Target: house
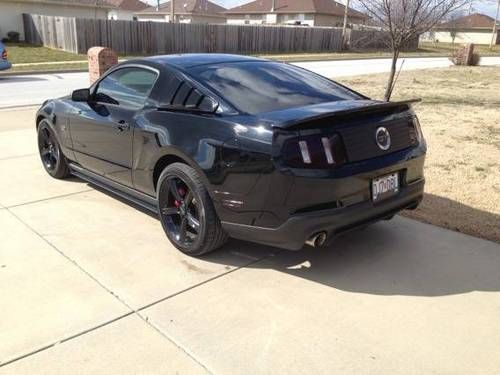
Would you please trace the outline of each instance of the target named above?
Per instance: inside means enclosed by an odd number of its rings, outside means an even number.
[[[0,38],[4,38],[9,31],[15,31],[20,33],[20,38],[24,40],[24,35],[22,13],[57,16],[106,19],[109,10],[115,7],[105,0],[0,0]]]
[[[143,10],[149,7],[149,5],[139,0],[106,0],[111,4],[115,6],[115,8],[108,11],[108,19],[115,20],[137,20],[135,13]]]
[[[230,9],[225,12],[228,24],[282,24],[335,27],[342,26],[346,6],[333,0],[257,0]],[[351,8],[348,8],[348,23],[353,24],[365,24],[369,17],[366,15]]]
[[[174,3],[174,12],[175,22],[182,23],[225,23],[226,19],[223,13],[227,9],[207,0],[176,0]],[[160,4],[159,10],[155,7],[150,7],[135,14],[139,21],[146,21],[169,22],[171,14],[170,11],[170,1]]]
[[[465,43],[486,44],[490,44],[492,37],[492,31],[495,20],[485,14],[475,13],[470,15],[462,17],[443,23],[439,25],[429,32],[422,35],[420,40],[425,41],[453,43]],[[497,29],[494,39],[495,44],[500,44],[500,31]]]

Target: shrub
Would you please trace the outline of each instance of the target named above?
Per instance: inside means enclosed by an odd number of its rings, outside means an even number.
[[[11,31],[7,33],[7,35],[9,39],[9,41],[14,43],[18,43],[20,38],[20,33],[15,31]]]

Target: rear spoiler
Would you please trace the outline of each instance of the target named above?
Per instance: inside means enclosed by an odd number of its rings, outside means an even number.
[[[411,99],[402,101],[386,102],[381,101],[366,105],[335,111],[323,113],[309,117],[288,121],[277,125],[277,127],[282,128],[290,129],[304,123],[304,121],[311,121],[320,120],[326,118],[335,118],[348,116],[354,114],[359,114],[381,110],[385,109],[396,108],[402,106],[406,106],[410,107],[410,105],[416,103],[421,102],[421,98]]]

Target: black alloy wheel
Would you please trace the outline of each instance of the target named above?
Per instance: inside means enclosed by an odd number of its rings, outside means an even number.
[[[57,139],[54,133],[44,119],[39,125],[38,130],[38,147],[41,160],[45,169],[52,177],[60,179],[64,178],[69,175],[69,171],[66,159],[62,153]]]
[[[40,155],[44,164],[45,168],[52,171],[56,168],[59,158],[60,153],[58,148],[55,143],[55,139],[49,131],[48,128],[45,127],[41,129],[39,139],[40,151]]]
[[[167,199],[162,206],[161,213],[168,229],[175,241],[181,246],[190,247],[196,240],[200,230],[200,212],[195,198],[192,192],[187,185],[180,178],[171,176],[166,181],[166,185],[168,189]]]
[[[173,163],[164,170],[159,178],[157,190],[158,196],[158,211],[164,231],[174,246],[183,252],[190,255],[201,255],[214,250],[223,245],[228,238],[223,230],[210,197],[197,172],[188,165],[180,163]]]

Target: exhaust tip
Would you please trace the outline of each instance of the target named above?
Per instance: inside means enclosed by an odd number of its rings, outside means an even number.
[[[327,233],[323,231],[324,232],[320,232],[310,237],[305,243],[310,246],[313,247],[319,247],[323,246],[326,242],[327,238]]]

